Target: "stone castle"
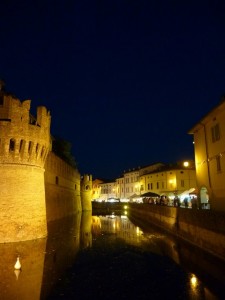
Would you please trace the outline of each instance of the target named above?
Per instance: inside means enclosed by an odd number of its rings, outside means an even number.
[[[91,201],[92,179],[92,175],[85,175],[81,177],[78,169],[70,165],[52,151],[52,137],[50,132],[51,118],[50,112],[43,106],[37,107],[37,117],[32,116],[30,112],[31,100],[21,101],[4,90],[4,83],[0,80],[0,218],[1,222],[0,243],[13,242],[29,240],[45,237],[47,236],[47,223],[86,210],[91,210]]]

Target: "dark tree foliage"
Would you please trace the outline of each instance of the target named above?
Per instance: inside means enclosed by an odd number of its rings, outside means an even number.
[[[53,137],[52,140],[52,151],[58,156],[70,165],[75,168],[77,168],[76,162],[74,157],[72,156],[71,151],[72,146],[70,142],[64,140],[58,137]]]

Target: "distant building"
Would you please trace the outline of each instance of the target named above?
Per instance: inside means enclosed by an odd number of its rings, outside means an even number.
[[[194,161],[187,161],[185,162],[179,162],[175,164],[171,164],[163,165],[159,166],[156,170],[148,172],[139,172],[143,174],[140,177],[141,195],[145,195],[147,193],[153,193],[159,195],[159,197],[164,196],[170,201],[168,204],[172,204],[172,201],[176,195],[179,197],[181,201],[186,197],[190,201],[190,194],[194,192],[196,188],[196,175]]]
[[[93,201],[101,201],[99,202],[106,201],[112,201],[116,199],[117,198],[116,193],[116,182],[102,179],[96,179],[94,180],[93,181],[92,200]]]
[[[194,138],[195,161],[197,182],[199,197],[199,201],[202,208],[210,206],[211,209],[225,211],[225,99],[224,99],[194,126],[188,133],[193,134]]]
[[[105,182],[104,181],[100,179],[94,179],[92,182],[92,201],[95,200],[99,200],[101,197],[101,183]]]
[[[195,166],[194,161],[188,161],[185,165],[183,161],[175,164],[166,164],[158,162],[147,166],[130,169],[128,171],[124,171],[123,176],[122,176],[116,180],[116,197],[121,199],[121,201],[142,201],[146,193],[153,193],[159,196],[165,196],[172,201],[175,196],[180,196],[182,201],[182,198],[188,197],[190,201],[190,194],[195,192],[197,186],[196,183],[196,177]],[[193,193],[193,197],[195,196]]]

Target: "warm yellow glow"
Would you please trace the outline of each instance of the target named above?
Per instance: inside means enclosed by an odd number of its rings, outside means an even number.
[[[127,206],[125,204],[124,209],[127,209]]]
[[[139,227],[136,227],[136,232],[137,236],[139,236],[143,234],[143,230],[142,232]]]
[[[195,275],[193,274],[191,278],[191,283],[192,287],[196,287],[197,283],[197,279]]]
[[[125,210],[124,215],[127,215],[127,211],[126,212]]]
[[[184,167],[188,167],[189,166],[189,162],[187,161],[186,161],[183,163]]]
[[[175,180],[171,179],[169,181],[170,184],[174,183],[174,181]]]

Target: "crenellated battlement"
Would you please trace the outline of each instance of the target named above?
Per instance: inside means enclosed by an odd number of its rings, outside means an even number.
[[[47,237],[47,221],[52,221],[83,210],[91,210],[91,196],[92,180],[91,176],[85,175],[81,183],[80,173],[50,150],[52,150],[50,128],[51,119],[50,112],[43,106],[38,107],[36,117],[30,114],[31,100],[21,101],[8,93],[4,91],[2,82],[0,79],[0,188],[0,218],[3,229],[0,232],[0,243],[15,242]]]
[[[30,113],[30,100],[26,100],[22,102],[10,95],[0,92],[0,163],[16,163],[43,167],[48,153],[51,147],[50,130],[51,117],[49,111],[43,106],[37,108],[37,117],[32,116]]]

